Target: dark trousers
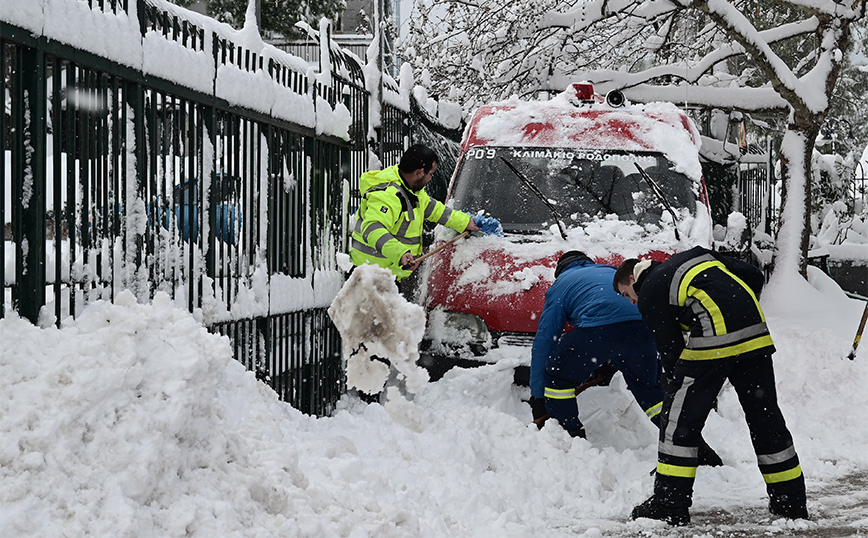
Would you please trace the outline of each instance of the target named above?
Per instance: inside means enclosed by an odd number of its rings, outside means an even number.
[[[660,367],[652,335],[642,321],[629,321],[595,327],[577,328],[563,335],[547,363],[544,376],[547,395],[546,406],[549,417],[556,419],[566,430],[574,430],[582,427],[575,395],[568,392],[585,381],[597,367],[608,361],[623,374],[628,388],[642,409],[656,425],[664,394],[660,381]],[[549,393],[559,393],[563,396],[549,397]]]
[[[671,382],[667,386],[663,408],[658,449],[658,463],[654,493],[660,503],[673,506],[688,507],[692,504],[692,492],[696,472],[698,447],[704,424],[725,381],[729,380],[735,390],[743,409],[760,470],[765,480],[771,504],[781,508],[805,506],[805,484],[792,438],[778,405],[771,351],[722,359],[689,361],[677,360]]]

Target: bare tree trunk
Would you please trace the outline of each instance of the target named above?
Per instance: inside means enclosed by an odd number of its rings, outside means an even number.
[[[795,118],[788,128],[781,145],[781,172],[783,180],[781,217],[781,225],[775,249],[775,272],[797,271],[805,277],[807,270],[807,258],[810,235],[811,201],[811,157],[815,141],[822,121],[815,116],[810,118]]]

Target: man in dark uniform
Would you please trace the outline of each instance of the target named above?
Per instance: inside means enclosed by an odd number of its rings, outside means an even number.
[[[642,517],[663,520],[676,526],[689,523],[700,433],[724,381],[729,380],[739,397],[770,500],[769,509],[774,515],[794,519],[807,519],[805,482],[791,436],[777,402],[772,356],[775,349],[758,299],[764,282],[763,274],[751,264],[699,247],[674,255],[665,262],[626,260],[616,271],[613,284],[616,291],[638,306],[644,322],[652,332],[668,379],[662,412],[658,450],[658,463],[653,496],[635,508],[630,516],[634,519]]]

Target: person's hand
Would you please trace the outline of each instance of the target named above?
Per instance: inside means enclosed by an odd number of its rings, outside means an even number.
[[[531,396],[528,402],[531,408],[533,419],[533,423],[536,424],[539,429],[541,429],[548,418],[548,416],[545,404],[545,398],[538,398]]]
[[[474,218],[471,218],[468,223],[467,228],[466,226],[465,231],[480,231],[479,227],[476,223]]]
[[[402,268],[406,270],[413,271],[418,268],[419,262],[415,260],[414,256],[410,252],[407,252],[401,257],[400,261]]]
[[[500,237],[504,236],[502,226],[499,220],[492,217],[487,217],[480,215],[476,215],[470,220],[476,225],[479,230],[488,235],[492,235]]]
[[[610,383],[613,376],[619,371],[608,361],[594,369],[589,379],[598,380],[596,385],[601,386],[608,386]]]

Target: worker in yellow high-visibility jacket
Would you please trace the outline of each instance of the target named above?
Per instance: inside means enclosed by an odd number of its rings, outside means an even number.
[[[423,249],[422,237],[424,221],[439,223],[459,232],[481,230],[470,214],[452,209],[433,199],[425,192],[424,187],[432,178],[439,161],[435,152],[426,146],[418,144],[407,149],[398,164],[382,170],[368,171],[360,177],[361,200],[351,241],[350,258],[354,265],[376,264],[391,270],[398,281],[409,276],[419,265],[415,258],[421,254]]]

